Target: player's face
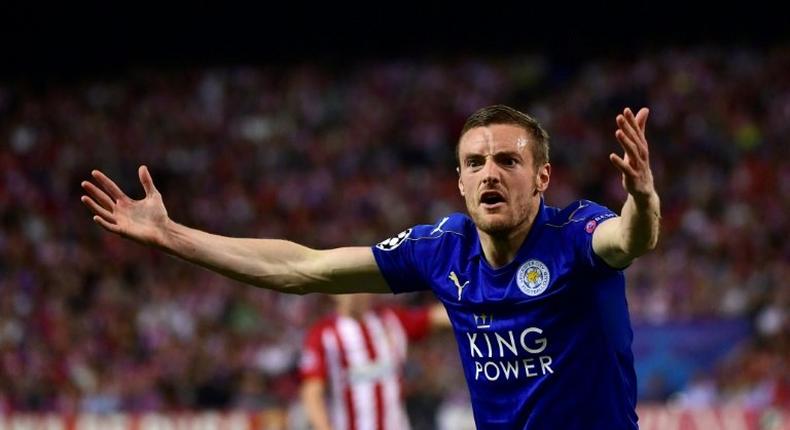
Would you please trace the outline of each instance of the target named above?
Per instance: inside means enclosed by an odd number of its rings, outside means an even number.
[[[537,211],[541,194],[547,188],[549,181],[550,167],[548,163],[535,168],[531,147],[533,138],[526,130],[516,125],[494,124],[489,126],[470,129],[461,138],[459,145],[459,189],[466,202],[467,210],[478,228],[484,232],[494,236],[507,235],[525,226]]]

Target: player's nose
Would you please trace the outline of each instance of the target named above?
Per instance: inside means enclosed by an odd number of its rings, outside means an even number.
[[[487,158],[485,164],[482,169],[483,180],[482,178],[483,183],[487,184],[492,183],[498,183],[500,178],[500,173],[499,168],[495,162],[489,158],[488,160]]]

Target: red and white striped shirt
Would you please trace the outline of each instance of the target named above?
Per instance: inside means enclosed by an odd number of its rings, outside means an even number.
[[[401,395],[400,374],[406,355],[408,341],[422,337],[429,331],[428,309],[408,310],[396,308],[384,308],[368,311],[360,319],[335,315],[325,319],[313,326],[306,338],[300,367],[302,378],[320,378],[326,381],[329,392],[329,409],[334,430],[400,430],[410,428]]]

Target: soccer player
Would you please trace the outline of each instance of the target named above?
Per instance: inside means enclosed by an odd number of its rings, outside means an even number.
[[[430,289],[445,306],[454,330],[478,429],[637,429],[636,382],[631,349],[632,335],[625,296],[623,268],[657,245],[660,218],[659,199],[654,186],[645,131],[648,111],[645,107],[636,114],[627,108],[617,116],[615,136],[625,153],[621,156],[611,153],[609,159],[622,175],[622,184],[628,195],[619,214],[585,199],[561,209],[545,206],[542,195],[549,185],[548,134],[533,118],[510,107],[498,105],[484,108],[471,115],[462,129],[457,147],[459,187],[470,215],[450,214],[432,225],[418,225],[372,247],[346,247],[319,251],[283,240],[230,238],[210,234],[172,222],[145,165],[138,172],[146,197],[138,201],[130,199],[114,182],[96,169],[91,173],[98,185],[83,181],[87,195],[81,199],[94,213],[93,220],[109,231],[146,244],[252,285],[289,293],[403,292]]]
[[[432,329],[450,327],[447,315],[441,305],[408,309],[392,306],[372,306],[370,294],[335,295],[335,313],[317,322],[309,331],[305,339],[300,368],[302,379],[301,397],[313,430],[371,429],[382,430],[408,430],[409,424],[401,393],[402,366],[405,361],[408,343],[425,337]]]

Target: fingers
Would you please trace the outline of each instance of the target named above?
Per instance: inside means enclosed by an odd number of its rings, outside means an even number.
[[[120,233],[120,228],[116,223],[112,212],[109,211],[97,203],[90,197],[86,196],[82,196],[80,200],[94,212],[93,221],[95,222],[107,230],[114,233]],[[93,184],[87,183],[91,185]]]
[[[97,170],[93,170],[91,173],[94,178],[105,191],[115,200],[123,198],[128,198],[118,186],[109,178],[101,172]]]
[[[146,165],[141,165],[138,170],[138,176],[147,196],[158,193],[158,191],[154,185],[152,178],[148,169]]]
[[[629,136],[635,140],[639,138],[638,125],[634,115],[630,108],[625,108],[622,114],[618,115],[618,126],[626,132]]]
[[[84,180],[81,184],[82,187],[90,196],[94,200],[105,209],[110,210],[114,207],[114,201],[103,191],[97,187],[92,183]]]
[[[610,153],[609,158],[610,160],[624,175],[636,178],[637,174],[633,167],[626,161],[624,159],[613,153]]]
[[[112,212],[106,209],[97,203],[91,198],[87,196],[82,196],[81,201],[93,211],[97,215],[104,219],[114,223],[114,216]]]
[[[614,133],[625,153],[622,157],[613,153],[609,155],[610,161],[623,173],[623,187],[632,195],[642,195],[653,188],[649,162],[649,154],[647,141],[645,135],[646,122],[650,111],[646,108],[641,108],[635,116],[629,107],[616,117],[618,128]]]
[[[644,107],[639,110],[636,116],[636,121],[641,135],[644,139],[645,134],[646,124],[649,114],[649,109]]]
[[[644,157],[644,153],[641,147],[642,139],[636,119],[630,109],[626,108],[622,114],[617,116],[616,121],[619,128],[627,138],[625,142],[629,147],[632,147],[635,156]]]
[[[94,221],[107,230],[113,233],[120,234],[121,230],[118,225],[110,222],[97,215],[93,217]]]
[[[632,163],[638,163],[640,156],[637,147],[636,149],[637,144],[621,129],[619,129],[615,132],[615,136],[623,149],[625,153],[626,158]]]

